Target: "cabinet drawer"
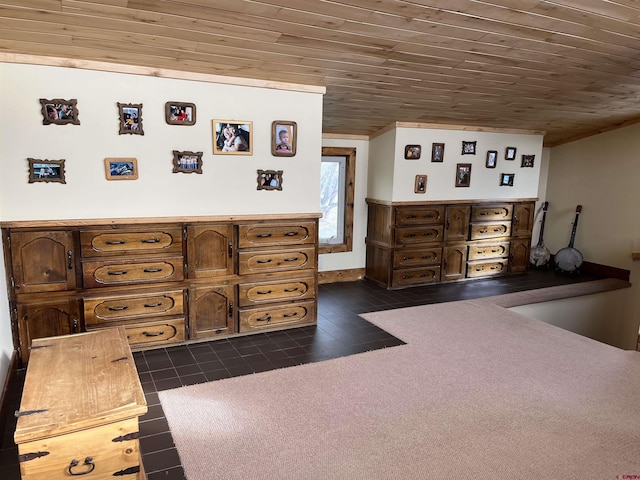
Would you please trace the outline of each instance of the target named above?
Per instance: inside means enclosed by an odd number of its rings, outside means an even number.
[[[105,323],[151,316],[176,315],[182,315],[184,311],[183,290],[142,295],[93,298],[84,298],[84,317],[86,325],[98,325]]]
[[[294,223],[288,222],[286,223],[250,224],[238,226],[238,244],[239,248],[245,248],[269,246],[282,246],[298,244],[314,244],[316,241],[316,222],[306,222]]]
[[[509,242],[504,242],[500,243],[496,243],[477,245],[469,245],[468,258],[470,260],[476,260],[488,258],[504,257],[508,257],[509,253]]]
[[[393,287],[397,287],[421,284],[440,282],[440,265],[436,266],[398,270],[393,272],[392,285]]]
[[[497,259],[492,261],[474,262],[469,262],[467,269],[467,277],[471,278],[485,276],[497,275],[507,273],[507,269],[508,259]]]
[[[82,268],[83,274],[83,280],[85,288],[130,284],[138,284],[167,281],[179,281],[184,279],[183,256],[158,259],[147,259],[140,261],[93,261],[83,262]]]
[[[506,237],[510,237],[511,233],[511,222],[496,222],[494,223],[490,223],[472,224],[471,227],[471,235],[470,233],[471,240],[475,240],[495,238]]]
[[[436,248],[431,248],[416,250],[408,250],[396,251],[394,254],[394,268],[403,267],[410,267],[414,266],[440,264],[442,257],[442,248],[438,247]]]
[[[425,243],[438,242],[443,241],[443,225],[435,225],[428,227],[400,227],[395,229],[396,236],[395,241],[396,245],[409,245]]]
[[[132,348],[155,345],[175,343],[184,341],[185,337],[185,322],[184,318],[177,318],[160,321],[140,323],[124,326],[129,343]]]
[[[88,473],[87,479],[106,480],[121,477],[131,479],[141,479],[137,472],[142,468],[138,437],[138,421],[137,417],[75,432],[36,440],[18,445],[18,453],[24,459],[35,455],[34,459],[20,461],[21,480],[63,480],[71,478],[73,474],[83,476],[84,472]],[[122,439],[126,434],[135,437],[130,439]],[[70,465],[73,459],[79,463],[74,466]],[[119,473],[130,470],[131,474]]]
[[[239,329],[241,333],[244,332],[256,331],[284,327],[296,324],[310,324],[315,323],[315,302],[311,301],[280,305],[276,305],[269,307],[262,307],[253,309],[241,310],[239,314]]]
[[[303,279],[273,282],[251,283],[239,285],[239,296],[238,301],[240,307],[255,305],[276,301],[293,300],[301,300],[315,297],[316,288],[315,283],[315,277]]]
[[[83,257],[89,257],[132,254],[182,253],[182,229],[178,227],[165,228],[159,227],[135,230],[96,230],[84,231],[80,233],[82,254]]]
[[[472,206],[471,219],[472,222],[479,221],[512,220],[513,208],[512,204],[496,204],[494,205]]]
[[[441,205],[442,206],[434,206],[396,207],[395,214],[395,221],[397,226],[434,224],[443,224],[444,222],[445,207]]]
[[[315,269],[316,265],[316,260],[315,247],[304,247],[298,249],[266,251],[258,252],[239,252],[239,274],[264,273],[291,270]]]

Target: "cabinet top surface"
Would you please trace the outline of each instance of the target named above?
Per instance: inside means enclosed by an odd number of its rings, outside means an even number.
[[[147,411],[146,403],[124,328],[119,327],[78,334],[38,339],[33,341],[14,439],[17,444],[38,439],[69,433],[142,415]]]
[[[0,222],[0,227],[5,228],[42,228],[100,226],[131,225],[160,224],[173,224],[215,222],[228,222],[266,221],[275,220],[308,219],[314,219],[322,217],[322,213],[294,213],[290,214],[230,215],[200,216],[158,217],[120,218],[67,219],[51,220],[32,220]]]

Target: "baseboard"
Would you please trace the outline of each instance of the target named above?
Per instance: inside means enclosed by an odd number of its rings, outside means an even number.
[[[360,269],[339,270],[319,272],[318,275],[318,283],[322,284],[355,281],[363,279],[365,274],[365,268],[358,268]]]
[[[623,269],[606,265],[599,264],[590,262],[584,262],[581,268],[581,272],[588,273],[608,278],[615,278],[623,280],[628,282],[630,278],[630,271]]]
[[[9,416],[13,416],[13,413],[8,411],[11,407],[10,402],[11,404],[10,398],[9,387],[15,379],[18,365],[18,359],[17,352],[13,350],[9,365],[9,369],[6,376],[2,391],[2,395],[0,399],[0,435],[4,434],[6,426],[7,419]]]

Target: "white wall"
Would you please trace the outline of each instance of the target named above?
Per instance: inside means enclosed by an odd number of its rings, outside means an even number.
[[[640,125],[633,125],[556,147],[551,149],[546,199],[550,202],[544,236],[545,243],[552,253],[568,245],[577,204],[584,206],[579,218],[574,247],[581,251],[586,261],[630,270],[632,287],[624,290],[630,299],[629,308],[625,313],[635,325],[636,333],[640,322],[640,262],[633,262],[631,255],[633,251],[640,252],[640,223],[638,219],[638,206],[640,202],[640,164],[637,159],[640,146]],[[619,318],[612,318],[611,322],[618,322]]]
[[[370,142],[369,173],[367,193],[367,197],[380,200],[391,200],[393,193],[395,160],[395,130],[391,130],[373,138]]]
[[[10,99],[10,113],[0,118],[2,146],[0,189],[0,218],[7,220],[127,217],[261,213],[314,213],[319,211],[319,186],[322,116],[322,94],[249,87],[67,68],[13,64],[0,64],[2,98]],[[253,121],[253,155],[213,155],[212,119]],[[77,99],[80,125],[43,125],[39,98]],[[274,120],[296,121],[298,126],[297,153],[294,157],[275,157],[270,154],[271,126]],[[29,157],[39,159],[66,159],[66,185],[55,183],[28,183],[27,161]],[[106,181],[103,161],[104,157],[134,157],[138,159],[139,179],[134,181]],[[119,115],[117,102],[142,104],[143,135],[119,135]],[[193,126],[166,124],[164,110],[166,101],[189,102],[196,104],[197,123]],[[203,152],[203,174],[172,173],[173,150]],[[257,190],[257,169],[284,170],[282,191]]]
[[[367,206],[365,199],[367,192],[369,153],[369,141],[366,137],[356,138],[347,136],[343,138],[336,138],[332,136],[332,138],[323,138],[323,147],[333,147],[356,148],[354,203],[353,246],[352,252],[342,252],[319,255],[319,271],[332,271],[364,268],[366,257],[366,246],[364,242],[367,228]]]

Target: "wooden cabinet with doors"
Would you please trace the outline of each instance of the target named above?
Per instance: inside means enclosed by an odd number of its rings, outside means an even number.
[[[2,225],[14,337],[23,362],[28,360],[32,339],[123,326],[132,349],[145,349],[178,343],[308,325],[316,323],[317,297],[318,213],[292,217],[280,215],[271,216],[199,217],[155,219],[21,222],[6,222]]]
[[[535,200],[479,201],[431,202],[386,202],[368,199],[369,213],[366,247],[366,277],[389,288],[401,288],[432,283],[453,281],[523,272],[528,268],[528,251],[530,244]]]

